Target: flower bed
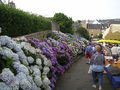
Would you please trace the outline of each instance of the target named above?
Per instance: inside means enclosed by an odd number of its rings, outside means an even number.
[[[24,38],[12,40],[10,37],[4,36],[0,36],[0,59],[1,57],[0,64],[1,62],[0,71],[0,88],[3,88],[3,90],[20,90],[18,89],[27,90],[51,90],[55,87],[56,79],[58,76],[63,75],[64,71],[70,67],[72,60],[72,58],[76,56],[77,54],[82,52],[81,46],[82,46],[81,42],[78,40],[76,40],[67,36],[67,35],[63,33],[54,32],[49,35],[47,40],[43,41],[39,41],[38,39],[33,38],[29,40],[27,40]]]

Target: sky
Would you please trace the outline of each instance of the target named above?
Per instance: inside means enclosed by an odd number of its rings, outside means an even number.
[[[63,13],[69,17],[71,17],[74,21],[79,20],[88,20],[105,19],[113,19],[120,18],[120,0],[9,0],[15,2],[16,6],[16,8],[18,8],[24,11],[25,11],[36,14],[41,15],[45,17],[53,17],[55,13],[59,13],[59,12]]]

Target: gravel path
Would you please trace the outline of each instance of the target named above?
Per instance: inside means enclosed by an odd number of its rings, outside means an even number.
[[[92,80],[92,76],[87,73],[88,71],[89,66],[90,65],[86,64],[86,60],[85,57],[78,57],[77,59],[79,60],[72,64],[73,65],[69,68],[70,69],[66,71],[63,76],[59,77],[55,86],[55,89],[53,90],[98,90],[98,87],[95,89],[91,87],[93,83]],[[107,75],[104,75],[103,78],[103,86],[102,90],[113,90],[111,81],[108,79]]]

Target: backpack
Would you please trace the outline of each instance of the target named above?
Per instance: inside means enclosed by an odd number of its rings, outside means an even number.
[[[89,55],[89,53],[90,52],[86,51],[86,55]]]

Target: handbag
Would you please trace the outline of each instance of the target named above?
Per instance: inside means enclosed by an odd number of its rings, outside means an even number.
[[[92,66],[94,65],[90,65],[88,72],[88,74],[91,74],[92,72]],[[97,56],[97,54],[94,59],[94,62],[95,60]]]
[[[88,72],[88,74],[91,74],[92,72],[92,65],[90,65]]]

